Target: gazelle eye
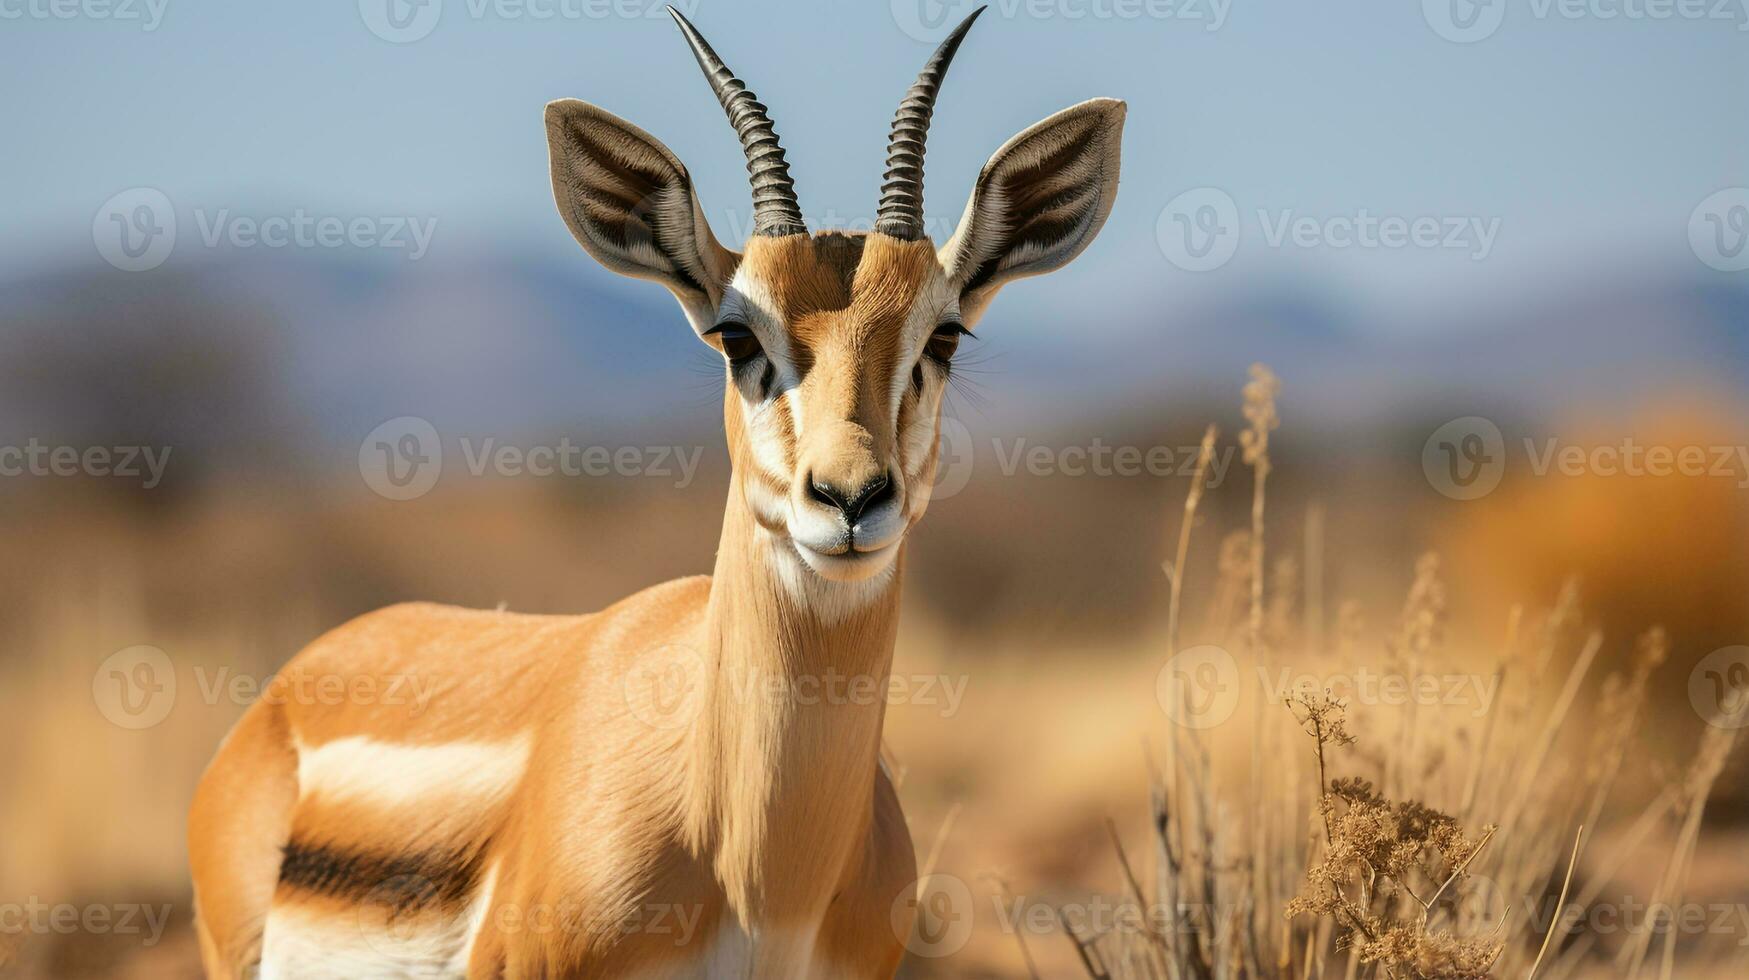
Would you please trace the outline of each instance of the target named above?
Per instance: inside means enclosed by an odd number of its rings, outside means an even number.
[[[748,363],[761,354],[762,349],[755,335],[742,323],[735,321],[725,321],[717,325],[707,332],[707,336],[715,335],[732,367],[737,368]]]
[[[924,354],[942,368],[947,370],[959,345],[961,336],[970,333],[959,321],[946,321],[938,326],[924,347]]]

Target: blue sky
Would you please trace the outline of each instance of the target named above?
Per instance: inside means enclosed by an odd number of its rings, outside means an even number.
[[[1459,13],[1505,11],[1490,37],[1464,44],[1439,36],[1440,1],[1329,3],[1212,0],[1002,0],[974,28],[943,91],[930,144],[927,206],[932,227],[952,227],[982,161],[1011,134],[1055,110],[1095,95],[1129,100],[1121,200],[1099,243],[1073,269],[1031,289],[1037,303],[1072,310],[1087,294],[1184,297],[1244,289],[1263,278],[1310,277],[1382,312],[1464,303],[1634,264],[1711,275],[1688,251],[1690,211],[1713,191],[1749,183],[1749,17],[1738,0],[1706,0],[1703,18],[1648,18],[1644,0],[1497,0]],[[648,0],[435,0],[401,12],[437,18],[424,38],[396,44],[371,32],[389,0],[237,4],[210,0],[0,0],[0,81],[8,95],[0,259],[14,267],[92,260],[92,216],[115,192],[154,186],[187,212],[423,216],[440,222],[435,248],[575,249],[552,210],[540,109],[551,98],[581,97],[633,120],[666,141],[688,165],[721,238],[744,226],[748,197],[736,143],[671,22]],[[930,50],[929,27],[971,9],[925,0],[783,3],[688,0],[691,18],[772,109],[810,218],[865,221],[874,208],[890,112]],[[1466,249],[1271,245],[1270,234],[1291,220],[1368,214],[1495,226],[1485,259]],[[1241,233],[1234,260],[1210,272],[1185,271],[1162,254],[1161,209],[1185,190],[1212,186],[1234,201]]]

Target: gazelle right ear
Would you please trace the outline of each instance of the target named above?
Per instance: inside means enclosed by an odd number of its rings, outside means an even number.
[[[1001,286],[1014,279],[1046,273],[1064,266],[1091,243],[1114,206],[1119,174],[1121,137],[1126,108],[1122,101],[1100,97],[1066,109],[1019,133],[995,153],[982,170],[965,213],[953,238],[940,249],[941,262],[961,291],[960,312],[967,323],[974,323]]]
[[[664,144],[638,127],[589,103],[569,98],[548,103],[545,113],[554,196],[560,213],[579,244],[605,267],[620,274],[659,281],[676,296],[696,331],[708,330],[740,256],[719,244],[707,224],[686,168]]]

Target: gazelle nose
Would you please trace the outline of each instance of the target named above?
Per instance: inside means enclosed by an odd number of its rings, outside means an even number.
[[[888,475],[884,474],[849,492],[810,476],[808,484],[811,499],[841,511],[848,520],[854,522],[864,511],[885,501],[893,496],[893,483]]]

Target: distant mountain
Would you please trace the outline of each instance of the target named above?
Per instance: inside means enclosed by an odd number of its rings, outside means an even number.
[[[1189,306],[1166,304],[1148,343],[1127,330],[1122,351],[1100,346],[1093,328],[1077,331],[1076,342],[1018,353],[1010,365],[1041,375],[1068,375],[1109,405],[1208,400],[1230,403],[1249,363],[1262,359],[1287,381],[1284,397],[1300,421],[1342,426],[1431,410],[1536,415],[1580,405],[1603,411],[1630,405],[1638,396],[1697,386],[1749,400],[1749,283],[1727,284],[1716,279],[1651,276],[1630,268],[1615,275],[1590,275],[1583,283],[1550,283],[1530,300],[1507,304],[1478,302],[1458,311],[1432,307],[1407,322],[1377,322],[1324,293],[1263,283],[1253,292],[1223,295]]]
[[[265,432],[344,448],[385,418],[423,416],[447,431],[476,434],[613,433],[615,438],[715,438],[721,371],[661,287],[608,274],[584,257],[501,249],[430,254],[421,260],[337,252],[223,251],[147,273],[123,273],[101,265],[9,282],[0,312],[0,409],[9,437],[46,431],[143,430],[187,442],[233,445]],[[1021,284],[994,306],[983,337],[967,346],[962,379],[974,397],[953,400],[976,431],[1080,425],[1189,405],[1233,406],[1248,363],[1267,359],[1288,382],[1284,400],[1303,424],[1332,428],[1443,408],[1528,414],[1696,380],[1749,396],[1749,285],[1652,277],[1631,269],[1578,286],[1553,284],[1535,301],[1501,311],[1432,309],[1412,325],[1370,322],[1333,297],[1292,283],[1269,283],[1188,306],[1149,303],[1161,284],[1104,300],[1083,317],[1065,318]]]

